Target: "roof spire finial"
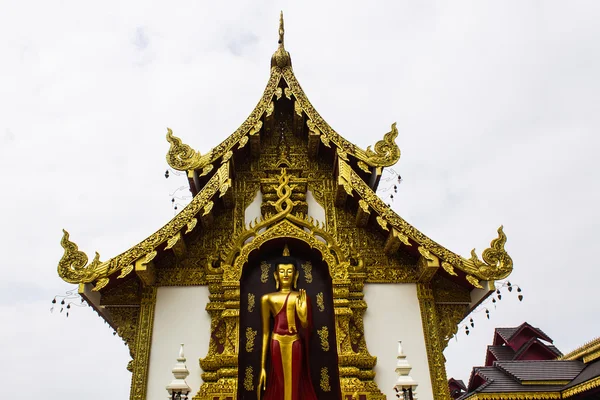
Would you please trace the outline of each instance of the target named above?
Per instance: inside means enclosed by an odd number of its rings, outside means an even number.
[[[284,26],[283,11],[281,11],[280,14],[279,33],[279,39],[278,44],[279,42],[280,47],[284,47],[284,35],[285,31],[284,30]]]
[[[291,60],[289,52],[286,51],[284,47],[284,27],[283,10],[280,12],[279,33],[278,48],[272,57],[271,62],[271,67],[285,68],[291,66]]]

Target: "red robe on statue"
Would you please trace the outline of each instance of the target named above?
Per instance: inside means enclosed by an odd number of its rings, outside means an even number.
[[[311,328],[311,307],[309,298],[307,296],[308,322],[307,329],[302,327],[295,308],[295,302],[290,303],[288,311],[288,301],[290,294],[288,294],[282,308],[274,318],[274,326],[270,344],[271,366],[267,376],[264,400],[317,400],[310,376],[308,348],[308,339]],[[296,329],[288,323],[288,316],[293,319]]]

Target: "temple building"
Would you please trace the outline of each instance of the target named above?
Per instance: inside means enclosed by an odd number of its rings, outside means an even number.
[[[465,258],[441,246],[407,222],[375,194],[384,169],[400,159],[396,125],[372,146],[362,149],[347,140],[330,127],[309,102],[294,73],[290,53],[284,48],[284,28],[281,16],[278,47],[271,59],[269,80],[259,102],[242,125],[213,150],[202,153],[188,146],[169,129],[167,163],[174,169],[186,172],[193,200],[170,221],[124,253],[103,260],[97,252],[91,262],[65,230],[61,243],[65,251],[57,269],[62,280],[79,285],[79,293],[128,345],[132,360],[127,367],[132,374],[130,398],[134,400],[164,400],[168,383],[173,381],[173,359],[184,342],[188,383],[194,399],[205,400],[299,398],[375,400],[396,398],[397,382],[407,382],[418,399],[450,399],[443,352],[450,338],[457,332],[459,322],[494,290],[494,281],[508,277],[514,264],[504,248],[506,237],[501,226],[488,249]],[[398,341],[402,341],[402,380],[396,372]]]
[[[526,322],[517,327],[495,329],[493,344],[487,347],[484,367],[474,367],[467,386],[460,380],[450,379],[448,383],[452,398],[463,400],[472,400],[483,399],[490,400],[521,399],[562,399],[585,400],[600,399],[600,337],[564,356],[554,345],[551,338],[538,328],[533,327]]]

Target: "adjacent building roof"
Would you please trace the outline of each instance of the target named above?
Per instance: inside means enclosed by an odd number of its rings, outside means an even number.
[[[494,345],[487,347],[486,366],[473,368],[466,392],[458,399],[463,400],[484,399],[488,400],[525,399],[561,399],[582,395],[584,399],[597,398],[589,396],[600,396],[600,340],[596,339],[562,357],[560,352],[556,347],[545,342],[552,342],[551,338],[539,329],[525,323],[518,327],[496,328],[494,335]]]

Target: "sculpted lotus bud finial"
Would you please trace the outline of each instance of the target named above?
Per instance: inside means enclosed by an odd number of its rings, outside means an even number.
[[[291,58],[289,52],[286,51],[284,47],[284,34],[285,32],[284,27],[283,12],[281,11],[280,15],[278,48],[272,57],[271,62],[271,67],[277,67],[282,69],[286,67],[291,67]]]

